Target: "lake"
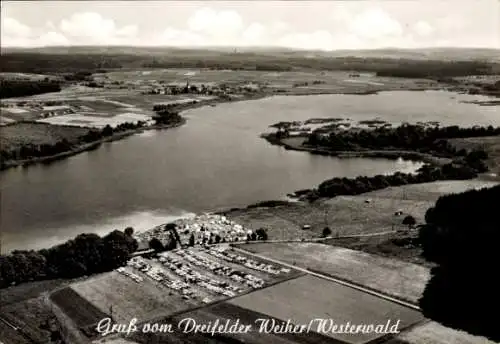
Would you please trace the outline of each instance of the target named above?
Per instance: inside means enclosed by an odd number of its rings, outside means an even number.
[[[119,141],[103,144],[99,149],[49,164],[7,170],[0,174],[1,184],[0,227],[2,231],[2,253],[10,250],[47,247],[83,232],[93,232],[101,234],[128,226],[143,230],[185,215],[224,208],[243,206],[263,200],[282,199],[287,193],[300,189],[314,187],[324,180],[337,176],[349,177],[413,171],[422,164],[414,162],[359,158],[343,159],[287,150],[269,144],[258,136],[272,124],[279,121],[303,120],[314,117],[346,117],[356,121],[378,117],[393,123],[425,121],[439,121],[444,124],[473,125],[500,125],[498,107],[464,103],[460,101],[480,100],[486,97],[468,96],[445,92],[415,92],[399,91],[368,95],[279,96],[252,101],[228,103],[186,111],[187,124],[174,130],[150,131]]]

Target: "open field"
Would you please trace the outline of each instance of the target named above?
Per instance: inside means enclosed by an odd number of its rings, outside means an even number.
[[[0,143],[2,150],[14,150],[25,144],[31,144],[35,145],[48,144],[52,145],[64,139],[73,142],[79,137],[85,135],[88,131],[88,129],[66,126],[57,126],[40,123],[16,123],[1,128]]]
[[[403,200],[401,195],[397,198],[378,199],[368,196],[362,195],[360,196],[340,196],[327,201],[310,204],[297,203],[269,208],[257,208],[231,211],[226,213],[227,217],[249,228],[256,229],[262,227],[268,228],[269,240],[284,240],[320,237],[325,226],[329,226],[334,235],[352,235],[364,233],[372,233],[395,230],[405,230],[409,227],[402,225],[403,218],[409,214],[415,217],[418,222],[423,222],[425,211],[433,204],[425,201],[419,201]],[[301,229],[305,225],[310,225],[310,229]],[[396,211],[401,211],[402,215],[396,215]],[[365,202],[370,199],[370,203]]]
[[[410,231],[402,231],[392,232],[384,234],[372,236],[363,236],[340,238],[327,239],[322,242],[331,245],[350,249],[388,258],[396,258],[406,262],[423,266],[430,268],[434,266],[433,263],[427,261],[421,256],[422,252],[422,248],[418,244],[418,229]]]
[[[127,322],[134,318],[142,320],[170,312],[176,312],[193,306],[184,300],[179,294],[170,293],[168,289],[164,288],[157,284],[152,280],[144,279],[144,282],[139,284],[115,271],[88,279],[80,283],[74,284],[71,288],[103,313],[109,314],[109,307],[113,307],[113,315],[116,320],[120,322]]]
[[[406,200],[411,200],[421,202],[432,202],[432,204],[441,196],[452,193],[460,193],[472,189],[491,187],[498,184],[498,182],[490,181],[485,181],[477,179],[472,180],[458,181],[441,181],[429,183],[406,185],[398,187],[392,187],[363,194],[356,197],[363,197],[375,199],[380,198],[384,199],[391,198],[402,198]]]
[[[0,307],[1,308],[0,317],[21,330],[17,331],[14,330],[2,321],[0,321],[0,339],[5,341],[5,344],[30,343],[44,343],[48,342],[50,334],[47,329],[40,328],[48,322],[54,321],[55,317],[50,308],[41,298],[34,298]]]
[[[349,72],[339,71],[285,71],[281,72],[269,71],[231,70],[189,69],[173,69],[161,69],[112,71],[104,75],[111,81],[122,82],[129,84],[133,81],[141,80],[147,82],[161,82],[168,84],[184,85],[188,79],[191,84],[203,84],[207,85],[223,83],[229,85],[233,85],[249,83],[256,83],[267,88],[270,93],[281,89],[283,92],[297,94],[369,92],[384,90],[411,89],[422,89],[439,88],[439,83],[424,79],[407,79],[384,77],[379,77],[369,73],[353,78]],[[96,80],[101,80],[102,76],[96,75]]]
[[[240,307],[231,303],[224,302],[180,315],[160,323],[169,323],[176,327],[182,319],[190,318],[195,319],[197,323],[203,324],[214,323],[218,320],[221,324],[225,324],[226,320],[230,320],[233,325],[238,318],[241,325],[252,325],[251,329],[248,333],[234,334],[222,334],[214,333],[216,335],[196,333],[183,333],[179,330],[172,334],[164,335],[159,334],[153,335],[136,334],[131,338],[137,342],[146,344],[153,343],[170,343],[189,344],[193,343],[208,344],[244,344],[242,343],[255,344],[267,343],[286,344],[345,344],[342,341],[323,335],[312,332],[308,334],[285,334],[259,333],[259,328],[260,324],[255,320],[260,319],[272,319],[278,323],[282,321],[271,316]]]
[[[241,263],[220,258],[214,255],[219,253],[200,249],[191,249],[164,253],[160,259],[133,259],[127,267],[123,269],[121,273],[117,271],[102,274],[72,285],[71,288],[85,300],[104,313],[109,314],[111,306],[113,310],[113,316],[118,321],[127,322],[136,317],[140,321],[165,316],[205,304],[226,299],[274,283],[296,277],[302,274],[294,270],[275,274],[258,270],[256,265],[252,268]],[[247,256],[246,264],[250,264],[251,258]],[[256,259],[256,264],[260,264],[264,261]],[[236,253],[241,257],[245,254]]]
[[[42,293],[50,291],[54,289],[63,285],[71,283],[71,280],[58,279],[54,279],[54,280],[36,281],[21,284],[16,286],[12,286],[7,288],[2,289],[1,293],[0,302],[0,307],[19,302],[29,299],[38,297]]]
[[[67,316],[71,318],[74,323],[81,329],[85,329],[98,323],[102,319],[108,315],[94,306],[82,297],[70,287],[66,287],[51,294],[50,298]]]
[[[321,244],[311,243],[266,243],[244,246],[246,250],[284,262],[306,268],[312,271],[322,273],[348,281],[412,303],[417,303],[430,276],[429,269],[424,267],[397,260],[382,257],[348,249]]]
[[[473,188],[489,187],[494,186],[497,182],[474,179],[463,181],[443,181],[392,187],[354,196],[341,196],[308,204],[299,202],[273,207],[263,207],[247,209],[235,209],[223,212],[226,217],[250,229],[267,228],[270,240],[299,240],[303,238],[309,238],[320,237],[325,226],[329,226],[334,236],[364,234],[409,229],[401,223],[406,215],[412,215],[419,223],[423,223],[426,211],[441,195],[460,192]],[[304,225],[310,225],[310,229],[302,229]],[[395,215],[399,210],[401,215]]]
[[[459,150],[464,148],[468,150],[477,149],[482,149],[487,152],[489,157],[488,162],[488,166],[490,169],[490,171],[500,177],[500,136],[494,136],[492,137],[475,138],[471,138],[457,139],[449,140],[451,144]]]
[[[388,341],[384,344],[440,344],[444,343],[463,344],[494,344],[494,342],[482,337],[474,336],[462,331],[458,331],[450,328],[445,327],[435,322],[431,321],[424,324],[417,326],[406,332],[403,332],[394,339]]]
[[[102,116],[91,114],[73,114],[56,116],[36,121],[40,123],[45,123],[53,125],[58,125],[84,127],[97,128],[101,129],[108,125],[113,128],[123,123],[136,123],[141,121],[144,122],[151,122],[151,116],[137,113],[128,112],[126,113],[122,113],[112,116]]]
[[[292,323],[301,324],[308,324],[312,317],[325,319],[332,318],[338,324],[349,322],[353,324],[386,324],[389,319],[393,321],[401,320],[399,330],[423,319],[420,313],[400,305],[318,277],[307,275],[249,294],[233,299],[229,303],[257,312],[265,314],[280,319],[286,320],[290,319]],[[324,334],[339,340],[354,344],[367,342],[379,336],[375,334]]]

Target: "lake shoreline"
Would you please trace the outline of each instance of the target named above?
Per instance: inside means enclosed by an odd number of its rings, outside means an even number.
[[[175,109],[181,114],[186,111],[206,106],[215,106],[218,104],[257,100],[277,96],[301,96],[324,95],[375,95],[382,92],[401,91],[430,91],[447,90],[441,86],[432,87],[426,85],[423,87],[408,87],[404,89],[391,89],[382,88],[376,89],[347,91],[327,90],[304,90],[300,88],[291,89],[286,92],[280,92],[276,90],[272,92],[266,91],[250,94],[246,94],[240,97],[217,98],[215,99],[177,106]],[[67,158],[86,151],[90,151],[98,148],[103,143],[117,141],[148,130],[158,130],[169,129],[182,126],[188,122],[183,116],[182,122],[171,125],[156,125],[128,130],[125,132],[116,133],[109,137],[103,138],[96,141],[79,145],[71,150],[53,155],[41,157],[34,157],[29,159],[8,161],[3,164],[0,168],[0,172],[12,168],[21,166],[24,167],[40,163],[46,163]],[[280,145],[288,149],[300,151],[307,151],[312,154],[327,155],[343,158],[359,157],[396,159],[400,157],[410,160],[436,163],[436,158],[428,155],[417,152],[391,152],[376,152],[372,151],[368,152],[344,152],[332,153],[322,149],[302,147],[296,147],[283,143],[270,142],[269,138],[264,137],[269,143]]]
[[[303,151],[313,154],[338,157],[339,158],[383,158],[393,160],[400,158],[412,161],[429,163],[438,165],[442,165],[451,161],[449,159],[438,157],[428,154],[415,151],[391,150],[384,151],[384,150],[349,151],[332,151],[326,148],[312,147],[309,146],[295,145],[276,138],[274,134],[262,134],[261,137],[273,145],[284,147],[286,150]]]
[[[146,127],[140,127],[135,129],[131,129],[123,132],[115,133],[112,135],[92,142],[79,145],[71,150],[53,155],[39,157],[35,157],[28,159],[8,161],[3,163],[5,164],[0,167],[0,172],[3,171],[20,166],[25,167],[36,164],[43,163],[47,163],[71,157],[83,152],[94,150],[98,148],[104,143],[118,141],[149,130],[165,130],[179,127],[187,123],[187,119],[181,116],[182,118],[178,123],[158,125],[158,124]],[[219,99],[195,103],[177,107],[176,111],[180,109],[180,113],[189,110],[205,106],[213,106],[216,104],[246,100],[251,100],[263,98],[264,96],[260,96],[246,97],[242,99],[237,98],[231,99]]]
[[[165,125],[156,125],[148,127],[143,127],[113,134],[113,135],[88,143],[80,145],[68,151],[52,155],[21,160],[9,161],[5,163],[0,170],[1,171],[21,166],[24,167],[40,163],[47,163],[71,157],[83,152],[94,150],[98,148],[104,143],[117,141],[148,130],[158,130],[169,129],[179,127],[186,123],[186,119],[182,118],[181,122]]]

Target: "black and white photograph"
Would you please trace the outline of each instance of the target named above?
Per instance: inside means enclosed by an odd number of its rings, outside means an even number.
[[[80,1],[45,1],[2,0],[0,6],[0,344],[500,344],[500,52],[500,0],[362,0]]]

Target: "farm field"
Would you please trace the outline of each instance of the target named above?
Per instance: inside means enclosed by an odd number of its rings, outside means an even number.
[[[113,316],[117,321],[126,322],[130,321],[132,318],[136,318],[140,321],[148,318],[157,316],[186,309],[194,305],[184,301],[180,295],[169,292],[169,290],[158,285],[152,280],[144,279],[143,283],[138,283],[122,275],[115,271],[103,274],[71,286],[73,290],[95,307],[104,313],[108,314],[111,306],[113,310]]]
[[[312,271],[322,273],[348,281],[412,303],[417,303],[430,276],[429,269],[421,266],[394,259],[386,258],[358,251],[316,243],[266,243],[244,246],[246,250],[280,261],[306,268]]]
[[[182,319],[190,318],[195,319],[196,323],[204,324],[213,323],[218,319],[220,323],[224,324],[227,319],[232,320],[231,324],[234,324],[235,319],[239,319],[240,324],[253,326],[248,333],[234,334],[215,334],[213,337],[211,334],[191,333],[183,333],[177,329],[174,334],[136,334],[131,337],[133,341],[143,344],[155,343],[159,342],[164,343],[170,343],[189,344],[193,343],[208,344],[235,344],[239,343],[258,344],[264,343],[283,344],[343,344],[344,342],[330,337],[312,332],[307,334],[281,334],[259,333],[259,323],[255,321],[258,319],[272,319],[278,323],[282,321],[268,315],[243,308],[228,302],[223,302],[217,304],[179,315],[161,322],[171,324],[176,328]]]
[[[482,337],[474,336],[462,331],[458,331],[450,328],[445,327],[433,321],[430,321],[426,323],[415,327],[406,332],[403,332],[394,339],[388,341],[384,344],[440,344],[444,343],[463,344],[494,344],[494,342]]]
[[[231,70],[185,69],[150,69],[152,70],[114,71],[105,74],[110,81],[127,82],[131,80],[155,81],[183,85],[188,79],[190,83],[204,84],[223,83],[230,85],[253,82],[264,85],[271,89],[282,89],[286,92],[291,92],[295,94],[300,94],[328,92],[354,92],[378,90],[387,90],[415,88],[427,88],[437,87],[437,83],[429,80],[414,80],[384,77],[379,77],[369,74],[364,74],[352,79],[349,72],[337,71],[296,71],[282,72]],[[95,78],[99,80],[99,74]]]
[[[418,229],[410,231],[402,231],[392,232],[374,236],[363,236],[327,239],[321,242],[331,245],[364,252],[375,255],[393,259],[395,258],[407,262],[431,268],[435,265],[431,262],[429,262],[422,257],[422,248],[417,245],[418,237]]]
[[[327,319],[331,317],[338,324],[343,324],[349,322],[353,324],[386,324],[390,318],[393,322],[400,320],[399,330],[422,320],[423,316],[418,312],[403,306],[315,276],[307,275],[283,283],[230,300],[228,303],[283,320],[289,320],[297,324],[308,324],[313,314],[315,318]],[[379,337],[379,334],[371,333],[346,334],[334,333],[323,333],[332,338],[353,344],[364,343]]]
[[[16,331],[7,325],[2,321],[0,321],[0,340],[5,340],[5,344],[44,343],[48,341],[50,333],[45,329],[42,328],[46,323],[54,321],[55,317],[50,308],[41,297],[18,302],[3,306],[0,306],[1,310],[0,316],[15,326],[19,327],[22,331]]]
[[[35,145],[48,144],[54,144],[64,139],[68,140],[70,142],[74,142],[81,136],[85,135],[88,131],[88,129],[68,126],[57,126],[40,123],[17,123],[1,127],[0,144],[3,150],[12,150],[18,148],[24,144],[31,144]]]
[[[56,291],[50,295],[50,299],[69,317],[70,317],[79,329],[87,330],[95,325],[103,318],[108,315],[94,306],[82,297],[70,287],[67,287]]]
[[[98,128],[103,129],[107,124],[113,128],[123,123],[136,123],[140,121],[145,122],[151,121],[151,116],[149,116],[137,113],[127,112],[129,113],[123,113],[112,116],[104,116],[97,114],[73,114],[57,116],[38,120],[39,123],[46,123],[52,125],[59,125],[83,127]]]
[[[134,318],[143,321],[153,318],[163,317],[209,303],[219,301],[263,287],[266,285],[303,275],[299,272],[294,270],[275,275],[216,257],[208,250],[190,249],[166,252],[159,259],[132,259],[128,266],[119,271],[107,273],[73,284],[70,288],[84,300],[103,313],[109,314],[112,306],[113,317],[118,321],[127,322]],[[230,274],[222,273],[223,266],[247,278],[235,278]],[[246,256],[240,253],[236,255]],[[262,263],[261,259],[256,263]],[[250,274],[253,279],[249,279]]]

